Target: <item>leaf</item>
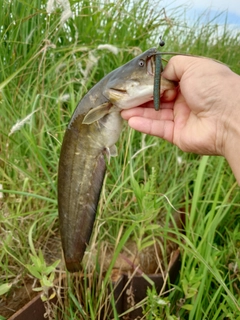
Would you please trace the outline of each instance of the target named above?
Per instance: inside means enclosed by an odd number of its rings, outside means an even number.
[[[44,275],[41,280],[41,285],[45,287],[52,287],[53,286],[53,282],[51,281]]]
[[[141,250],[142,250],[153,245],[154,245],[155,241],[153,239],[152,241],[148,241],[144,242],[141,246]]]
[[[60,260],[56,260],[51,266],[55,269],[59,264],[61,260],[59,259]]]
[[[41,295],[41,299],[44,303],[45,302],[48,300],[48,297],[45,296],[47,295],[43,294]]]
[[[186,304],[182,306],[183,309],[191,311],[193,307],[194,306],[190,304]]]
[[[173,315],[169,315],[168,317],[167,315],[167,320],[178,320],[179,318],[178,317]]]
[[[50,274],[49,279],[49,281],[53,282],[55,277],[55,273],[51,273],[53,274]]]
[[[38,292],[43,291],[43,288],[41,287],[35,287],[37,288],[33,288],[32,290]]]
[[[45,260],[43,255],[42,250],[39,250],[39,256],[38,257],[42,265],[43,264],[44,265],[45,264]]]
[[[0,286],[0,295],[4,295],[6,293],[11,289],[12,285],[13,284],[6,283],[1,285]]]
[[[55,268],[52,266],[48,266],[50,267],[46,267],[46,269],[44,271],[45,274],[47,275],[51,274],[54,270]]]
[[[160,298],[156,301],[158,305],[164,306],[168,304],[168,302],[163,299],[160,299]]]
[[[182,282],[182,286],[185,296],[186,299],[194,297],[197,293],[198,292],[198,288],[200,284],[200,282],[192,283],[194,284],[189,283],[186,279],[184,279],[180,282]]]
[[[26,266],[28,270],[32,275],[38,279],[41,279],[42,277],[40,273],[38,271],[35,266],[27,265]]]
[[[56,295],[56,294],[55,290],[49,297],[49,300],[53,299]]]
[[[49,297],[47,292],[47,294],[45,293],[41,294],[41,299],[43,302],[48,301],[52,299],[56,296],[56,292],[54,290]]]

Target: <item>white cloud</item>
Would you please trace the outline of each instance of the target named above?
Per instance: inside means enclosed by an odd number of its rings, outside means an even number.
[[[200,0],[202,1],[196,0],[192,0],[188,2],[190,2],[192,3],[194,7],[202,9],[210,9],[218,11],[223,11],[228,10],[228,12],[231,12],[236,14],[240,14],[240,11],[239,0],[227,0],[229,1],[223,0]],[[175,2],[184,2],[184,0],[178,0]]]
[[[203,10],[212,9],[210,10],[223,11],[228,10],[228,13],[229,12],[240,15],[240,5],[239,0],[227,0],[229,1],[223,0],[200,0],[202,1],[196,0],[174,0],[170,2],[168,1],[170,0],[164,0],[160,2],[160,5],[164,7],[170,7],[175,8],[173,7],[183,6],[187,9],[194,9],[194,8]]]
[[[240,4],[239,0],[199,0],[174,0],[170,3],[169,0],[161,0],[160,5],[164,7],[168,10],[169,9],[173,9],[179,7],[184,8],[189,19],[193,18],[194,20],[204,12],[212,14],[208,17],[216,17],[219,13],[223,13],[219,19],[218,18],[218,23],[225,23],[226,13],[228,18],[228,23],[231,24],[240,25]]]

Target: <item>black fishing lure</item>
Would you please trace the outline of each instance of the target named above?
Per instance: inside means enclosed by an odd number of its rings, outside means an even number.
[[[161,53],[157,54],[156,53],[155,62],[155,66],[154,85],[154,90],[153,94],[154,100],[154,108],[157,112],[160,108],[160,89],[161,77],[161,73],[163,70]],[[161,47],[165,45],[165,42],[163,41],[161,35],[159,45]]]

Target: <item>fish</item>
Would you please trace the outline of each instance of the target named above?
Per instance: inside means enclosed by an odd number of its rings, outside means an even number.
[[[117,149],[115,145],[119,138],[123,125],[123,120],[120,114],[121,110],[135,107],[147,102],[153,100],[153,93],[155,66],[156,48],[151,48],[108,74],[89,90],[78,104],[70,120],[65,132],[60,153],[58,172],[58,202],[59,226],[62,245],[66,267],[69,272],[76,272],[81,270],[81,262],[92,233],[99,199],[106,170],[106,163],[113,156],[117,156]],[[176,88],[176,83],[161,77],[161,96],[165,90]]]

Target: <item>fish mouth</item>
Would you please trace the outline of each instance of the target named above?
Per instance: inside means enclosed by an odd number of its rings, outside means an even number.
[[[102,94],[113,104],[117,107],[121,109],[127,109],[135,107],[140,105],[148,101],[153,100],[154,82],[154,78],[156,70],[156,55],[159,54],[154,52],[150,54],[142,60],[145,63],[142,65],[138,65],[138,69],[127,76],[125,81],[121,84],[118,83],[120,79],[116,77],[111,81],[109,87]],[[164,78],[159,75],[161,83],[161,88],[160,97],[164,91],[175,88],[176,86],[173,82]]]
[[[146,62],[147,68],[147,74],[152,75],[150,76],[154,76],[155,74],[155,55],[153,55],[147,59],[147,64]]]
[[[123,89],[113,88],[109,88],[109,90],[116,91],[116,94],[118,92],[120,94],[127,94],[127,90]]]
[[[128,91],[124,89],[114,88],[109,88],[108,93],[108,97],[110,101],[114,104],[118,103],[119,101],[124,100],[128,98]]]
[[[154,76],[155,72],[155,55],[152,55],[146,59],[146,73],[149,75]],[[123,89],[114,87],[110,87],[109,90],[113,92],[115,92],[116,95],[123,95],[128,94],[128,90],[127,89]],[[137,80],[135,79],[131,81],[139,84],[139,81],[135,81]]]

